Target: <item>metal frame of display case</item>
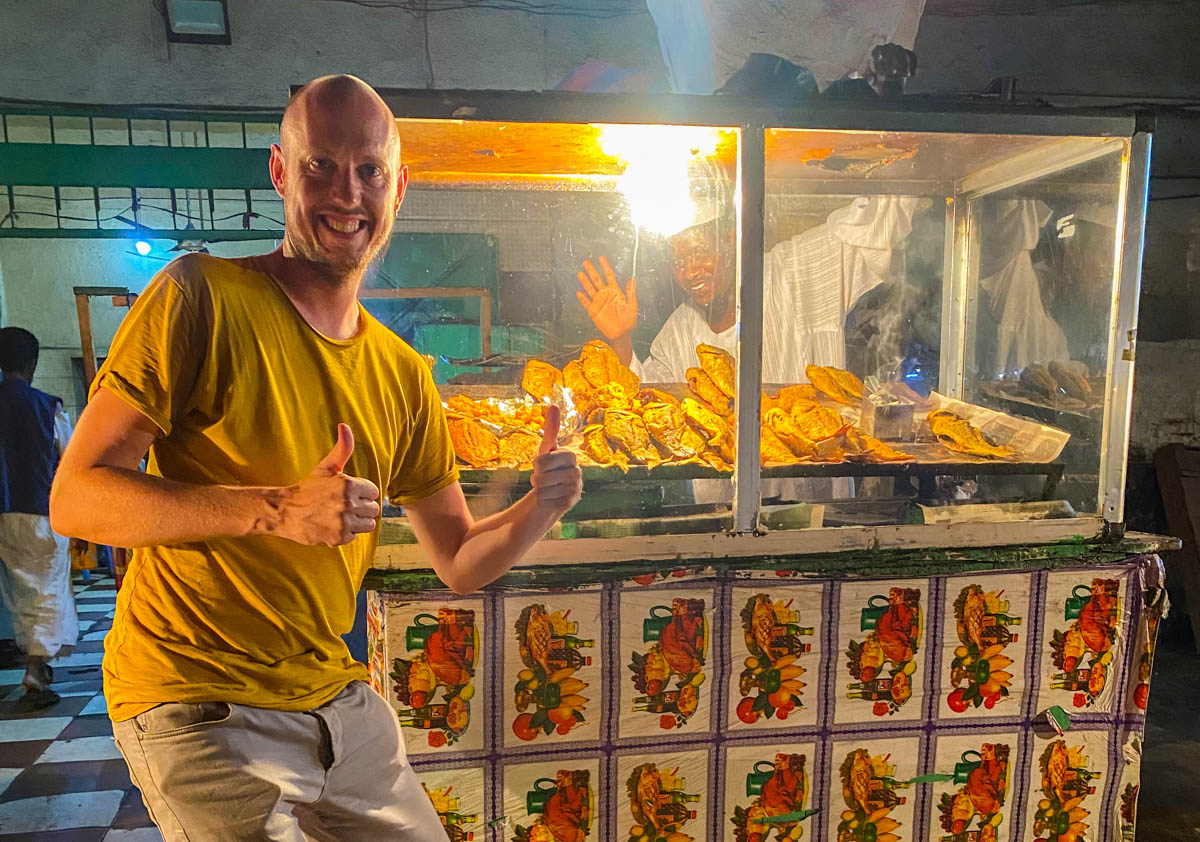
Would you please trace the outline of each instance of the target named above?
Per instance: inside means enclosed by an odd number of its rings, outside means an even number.
[[[1056,109],[1045,106],[1013,107],[980,102],[913,97],[894,103],[805,106],[733,97],[651,96],[563,92],[446,91],[380,89],[381,95],[400,119],[542,123],[610,123],[712,126],[738,129],[738,292],[737,453],[758,453],[763,301],[762,286],[766,176],[765,139],[767,129],[784,129],[1062,136],[1065,141],[1054,150],[1018,153],[947,185],[943,286],[941,386],[950,397],[961,397],[967,366],[979,260],[979,225],[970,200],[1085,163],[1132,141],[1121,162],[1117,248],[1122,250],[1114,269],[1099,490],[1100,516],[1006,523],[843,527],[762,534],[759,529],[761,470],[758,459],[738,458],[734,469],[733,533],[686,534],[619,539],[573,539],[570,556],[600,561],[686,557],[732,558],[892,547],[994,546],[1119,537],[1123,532],[1123,494],[1130,416],[1133,360],[1152,125],[1135,113],[1096,109]],[[415,567],[423,556],[416,545],[381,546],[375,567]],[[563,545],[553,540],[540,542],[522,564],[531,566],[560,563]],[[1076,143],[1070,137],[1112,137],[1112,144]]]

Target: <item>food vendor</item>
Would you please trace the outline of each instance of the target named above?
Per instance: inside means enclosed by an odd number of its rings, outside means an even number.
[[[898,247],[908,235],[920,200],[906,197],[863,197],[832,212],[822,224],[773,246],[765,255],[763,273],[764,293],[763,382],[781,384],[806,382],[805,367],[810,364],[845,367],[845,317],[862,296],[894,276]],[[637,281],[633,277],[621,286],[607,259],[601,255],[598,267],[589,260],[577,275],[581,289],[576,295],[591,319],[622,360],[645,382],[686,382],[685,370],[697,364],[696,347],[703,342],[733,353],[736,340],[735,282],[736,278],[735,219],[727,203],[718,200],[696,201],[690,225],[668,238],[674,280],[688,298],[670,315],[651,344],[649,357],[640,361],[633,351],[632,332],[638,321]]]

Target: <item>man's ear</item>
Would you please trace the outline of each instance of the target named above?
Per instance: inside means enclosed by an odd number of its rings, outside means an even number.
[[[280,144],[272,144],[270,153],[269,164],[269,168],[270,176],[277,194],[282,198],[284,195],[284,162],[282,150]]]
[[[401,165],[398,175],[396,196],[393,214],[397,214],[404,198],[409,179],[409,168],[405,165]]]

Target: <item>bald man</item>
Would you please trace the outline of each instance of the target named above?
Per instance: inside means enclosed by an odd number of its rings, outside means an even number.
[[[285,114],[269,170],[287,211],[282,247],[267,255],[233,261],[194,253],[172,262],[147,286],[118,332],[54,482],[49,515],[57,532],[134,550],[103,661],[104,689],[117,742],[165,840],[445,840],[445,832],[406,759],[396,714],[364,683],[366,668],[353,660],[341,638],[352,627],[358,590],[378,542],[381,493],[403,507],[432,565],[448,588],[472,593],[504,572],[580,498],[581,476],[572,454],[554,450],[558,413],[550,412],[529,495],[501,513],[473,522],[460,489],[445,417],[428,368],[414,351],[361,308],[356,296],[366,268],[385,248],[408,181],[393,116],[372,88],[350,76],[318,78],[295,95]],[[148,450],[148,472],[136,470]]]

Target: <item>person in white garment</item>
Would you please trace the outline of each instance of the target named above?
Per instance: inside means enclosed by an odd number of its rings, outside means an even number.
[[[810,364],[845,367],[845,319],[861,296],[902,272],[900,245],[909,234],[919,199],[902,197],[862,197],[832,212],[823,223],[772,247],[764,256],[764,331],[762,357],[764,384],[807,383],[805,368]],[[581,287],[576,296],[606,341],[644,382],[686,382],[686,369],[698,365],[695,347],[702,342],[734,352],[736,338],[734,230],[732,220],[715,203],[698,205],[695,224],[669,237],[673,279],[688,297],[667,319],[650,346],[649,357],[639,361],[633,351],[632,332],[638,322],[637,279],[620,285],[607,259],[601,256],[598,267],[588,260],[577,276]]]

